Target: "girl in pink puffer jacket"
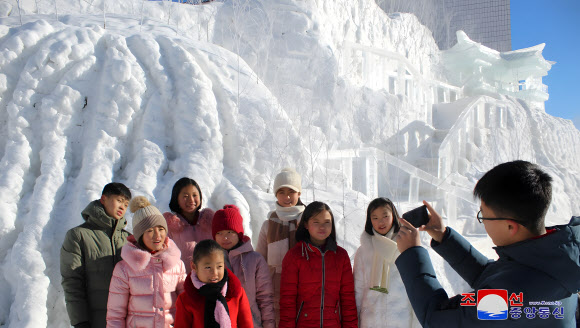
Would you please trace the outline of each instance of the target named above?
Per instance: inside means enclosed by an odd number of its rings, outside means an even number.
[[[201,189],[195,180],[185,177],[183,177],[174,184],[169,205],[171,212],[165,212],[163,215],[167,221],[168,231],[168,236],[174,241],[181,252],[182,256],[182,261],[186,264],[186,270],[188,274],[191,270],[189,264],[192,260],[193,250],[197,242],[207,239],[212,239],[212,220],[215,212],[209,208],[201,209],[203,199]]]
[[[181,252],[173,241],[167,237],[167,224],[160,211],[149,203],[145,197],[140,196],[133,199],[129,205],[133,214],[133,236],[127,237],[127,242],[123,247],[121,253],[123,260],[115,266],[109,290],[109,295],[107,307],[107,328],[134,327],[168,328],[173,326],[175,314],[175,302],[178,296],[184,289],[184,282],[186,278],[185,264],[181,261]]]

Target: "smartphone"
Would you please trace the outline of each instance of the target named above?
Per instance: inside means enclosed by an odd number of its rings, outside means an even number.
[[[428,223],[429,219],[428,213],[426,205],[421,205],[423,206],[418,207],[403,214],[402,217],[410,223],[415,227],[419,227]]]

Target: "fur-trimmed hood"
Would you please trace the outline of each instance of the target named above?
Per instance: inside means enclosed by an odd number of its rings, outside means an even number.
[[[171,212],[167,212],[163,214],[166,220],[168,225],[168,229],[173,232],[181,232],[187,227],[191,225],[187,220],[178,213]],[[205,209],[200,210],[198,221],[196,225],[199,225],[203,230],[207,230],[211,231],[211,227],[214,214],[214,211],[208,208],[203,208]]]
[[[126,263],[134,270],[144,270],[153,258],[161,259],[163,264],[163,271],[167,271],[180,263],[181,259],[181,252],[174,242],[168,237],[166,237],[164,249],[154,254],[140,248],[134,236],[127,237],[127,243],[122,247],[121,256]]]
[[[168,236],[165,241],[165,248],[153,254],[138,247],[135,238],[131,236],[120,252],[123,260],[116,265],[108,290],[106,325],[108,328],[145,327],[168,328],[173,324],[176,313],[176,300],[179,294],[183,292],[183,286],[186,276],[184,263],[180,259],[180,252],[172,240]]]

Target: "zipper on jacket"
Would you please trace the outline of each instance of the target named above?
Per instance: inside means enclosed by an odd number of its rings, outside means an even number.
[[[247,283],[245,282],[249,280],[246,278],[246,273],[243,257],[243,253],[240,253],[240,262],[242,270],[243,275],[244,283]]]
[[[324,256],[325,258],[325,251],[324,254],[321,250],[322,262],[322,286],[321,297],[320,318],[320,327],[323,328],[323,323],[324,319],[323,312],[324,306],[325,286],[325,261]]]
[[[304,301],[302,301],[300,306],[295,320],[295,324],[297,325],[301,312],[302,309],[304,304]]]
[[[115,220],[115,223],[112,230],[110,238],[111,247],[112,255],[112,259],[114,266],[116,263],[116,257],[117,257],[115,244],[114,239],[116,229],[118,224],[119,224],[119,220]]]

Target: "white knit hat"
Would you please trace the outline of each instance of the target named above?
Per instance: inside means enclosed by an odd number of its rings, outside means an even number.
[[[133,225],[133,234],[138,242],[139,240],[147,229],[158,226],[163,226],[167,232],[167,224],[165,219],[161,213],[156,207],[152,206],[146,197],[142,196],[137,196],[132,199],[130,203],[130,209],[133,214],[132,227]]]
[[[275,195],[280,188],[287,187],[297,192],[301,192],[301,176],[292,168],[285,168],[275,177],[274,184],[274,193]]]

